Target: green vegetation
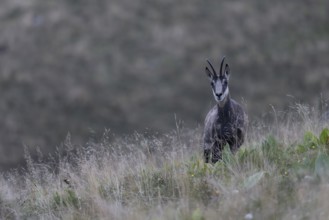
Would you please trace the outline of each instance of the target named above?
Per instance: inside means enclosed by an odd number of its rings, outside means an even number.
[[[73,154],[70,141],[66,140],[67,151],[66,156],[59,156],[58,166],[55,171],[49,164],[32,161],[27,154],[28,167],[22,175],[13,171],[2,175],[0,179],[0,218],[6,219],[27,218],[68,219],[191,219],[196,220],[211,219],[326,219],[329,213],[328,207],[329,203],[327,196],[329,192],[329,130],[326,126],[308,120],[301,122],[289,123],[279,122],[274,126],[268,124],[267,131],[260,135],[257,127],[251,127],[246,142],[240,150],[234,155],[225,147],[222,160],[215,164],[205,164],[201,156],[201,129],[179,131],[159,137],[145,137],[139,134],[126,138],[111,140],[111,134],[107,131],[99,143],[90,143]]]

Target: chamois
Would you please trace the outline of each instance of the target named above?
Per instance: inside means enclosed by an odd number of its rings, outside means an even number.
[[[224,56],[221,62],[219,74],[217,74],[211,63],[207,59],[207,61],[210,66],[212,71],[211,72],[207,66],[205,69],[206,74],[210,79],[212,91],[216,102],[216,104],[208,113],[205,120],[205,124],[203,136],[204,159],[207,164],[212,154],[211,162],[214,163],[221,159],[223,147],[229,143],[230,149],[233,153],[243,144],[246,130],[247,116],[240,104],[239,104],[234,100],[230,98],[228,85],[230,74],[230,69],[228,64],[224,63],[225,59]]]

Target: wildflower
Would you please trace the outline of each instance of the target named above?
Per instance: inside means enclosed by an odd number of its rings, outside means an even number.
[[[253,219],[253,214],[251,213],[247,213],[244,218],[244,219],[249,220]]]

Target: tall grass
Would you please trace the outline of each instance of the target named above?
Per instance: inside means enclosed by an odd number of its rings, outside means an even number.
[[[0,175],[0,217],[6,219],[176,219],[327,219],[329,203],[327,196],[329,192],[329,130],[325,128],[328,124],[320,122],[310,108],[298,105],[288,113],[273,112],[274,120],[265,123],[259,122],[250,125],[246,142],[234,156],[226,147],[222,160],[215,164],[205,164],[202,159],[201,128],[191,129],[182,129],[178,127],[176,131],[156,137],[150,137],[137,133],[128,137],[114,138],[108,130],[99,142],[90,142],[76,150],[68,138],[65,142],[66,150],[65,156],[58,156],[56,168],[39,160],[34,161],[26,153],[27,167],[23,174],[14,171]]]

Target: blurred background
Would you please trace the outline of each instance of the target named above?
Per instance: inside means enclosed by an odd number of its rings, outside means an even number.
[[[106,127],[118,136],[139,132],[167,132],[175,129],[178,120],[186,127],[202,126],[205,115],[214,103],[208,80],[203,71],[208,57],[218,69],[221,57],[225,54],[231,68],[230,92],[232,97],[244,105],[252,121],[263,116],[273,108],[284,111],[293,103],[304,103],[322,110],[329,97],[329,0],[274,1],[264,0],[230,0],[225,1],[207,0],[55,0],[0,0],[0,170],[16,167],[24,160],[24,145],[33,150],[38,147],[45,154],[52,152],[64,141],[67,134],[71,133],[72,141],[78,145],[86,143],[91,136],[101,134]]]

